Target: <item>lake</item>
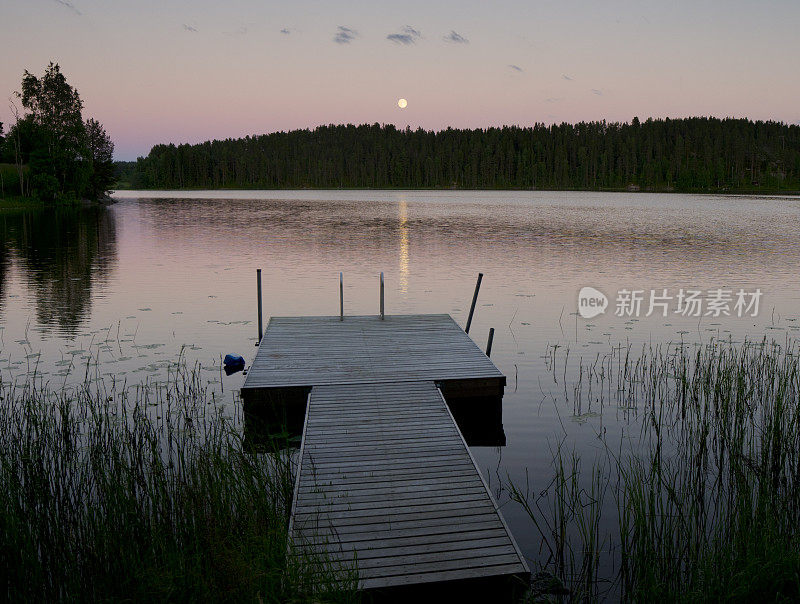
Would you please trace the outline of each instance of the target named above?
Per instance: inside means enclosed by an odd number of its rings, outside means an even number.
[[[470,335],[484,348],[489,328],[496,328],[491,358],[508,379],[502,410],[506,445],[472,449],[524,553],[533,561],[544,561],[541,538],[523,509],[508,498],[507,482],[546,489],[553,473],[553,451],[562,443],[589,459],[603,449],[599,442],[621,442],[637,428],[638,417],[613,405],[613,392],[603,399],[574,390],[577,372],[610,352],[683,342],[690,346],[718,339],[736,342],[766,338],[784,342],[797,336],[800,301],[800,199],[788,197],[709,196],[631,193],[420,191],[275,191],[117,192],[109,208],[0,213],[0,374],[3,380],[22,383],[32,375],[54,387],[87,379],[114,379],[132,384],[163,380],[179,356],[198,366],[231,416],[237,414],[242,375],[222,376],[220,355],[236,352],[251,361],[257,336],[255,270],[263,270],[265,323],[268,316],[338,314],[338,273],[343,272],[345,314],[377,314],[379,274],[385,272],[387,313],[449,313],[464,326],[478,272],[485,274]],[[591,286],[609,299],[604,313],[586,319],[579,312],[579,291]],[[613,543],[603,555],[614,557]]]

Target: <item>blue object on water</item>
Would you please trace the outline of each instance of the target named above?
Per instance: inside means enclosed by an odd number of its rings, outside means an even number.
[[[224,358],[223,363],[225,367],[229,367],[234,368],[238,367],[243,368],[245,365],[245,361],[243,357],[238,355],[231,354],[227,354]]]

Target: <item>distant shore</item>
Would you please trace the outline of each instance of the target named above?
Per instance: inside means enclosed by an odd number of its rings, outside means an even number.
[[[199,191],[433,191],[437,192],[458,191],[468,192],[472,191],[491,192],[574,192],[597,193],[631,193],[664,194],[719,195],[791,196],[800,196],[800,190],[762,189],[743,188],[739,189],[699,190],[677,190],[673,188],[643,188],[639,187],[582,189],[578,188],[546,189],[522,188],[464,188],[442,187],[420,187],[416,188],[398,187],[343,187],[339,188],[321,187],[287,187],[275,188],[253,187],[195,187],[143,188],[128,186],[118,186],[113,189],[112,194],[116,191],[151,191],[155,192],[174,191],[186,192]]]
[[[572,124],[492,127],[483,129],[401,130],[390,124],[343,124],[189,144],[158,144],[134,162],[114,162],[114,175],[119,187],[125,184],[144,189],[239,188],[397,188],[493,190],[643,191],[651,192],[771,194],[800,191],[800,127],[783,123],[702,117],[633,120],[629,123],[583,122]]]
[[[32,210],[50,208],[89,207],[97,207],[110,205],[118,202],[113,197],[106,195],[98,200],[93,200],[83,199],[68,203],[47,203],[36,198],[17,196],[12,196],[0,197],[0,211],[21,210]]]

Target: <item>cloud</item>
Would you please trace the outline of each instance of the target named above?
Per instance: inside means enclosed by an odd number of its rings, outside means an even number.
[[[444,41],[459,44],[468,44],[469,40],[459,34],[455,31],[451,30],[449,34],[445,35],[443,38]]]
[[[348,27],[342,26],[338,26],[337,31],[333,39],[334,42],[338,44],[348,44],[358,36],[358,32],[355,30]]]
[[[386,38],[391,41],[397,43],[405,45],[415,44],[415,40],[412,36],[405,34],[389,34]]]
[[[563,97],[550,97],[545,99],[545,102],[550,103],[558,103],[564,100]]]
[[[602,96],[603,94],[602,90],[596,89],[591,89],[592,93],[599,96]]]
[[[64,7],[65,7],[73,12],[77,15],[82,15],[82,12],[77,8],[76,8],[74,4],[68,0],[52,0],[56,3]]]
[[[562,78],[565,80],[569,81],[573,81],[575,79],[571,76],[566,74],[562,74]]]
[[[190,25],[184,23],[182,26],[185,31],[193,33],[197,33],[198,29]]]
[[[514,64],[508,64],[507,67],[517,72],[521,72],[525,71],[520,67]]]
[[[280,30],[280,33],[286,35],[290,35],[291,33],[291,32],[288,28],[284,28]]]
[[[402,28],[401,33],[387,34],[386,39],[398,44],[409,45],[416,43],[416,41],[422,37],[420,31],[410,26],[407,25]]]

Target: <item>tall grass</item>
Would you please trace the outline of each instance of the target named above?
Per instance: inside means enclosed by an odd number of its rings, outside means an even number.
[[[765,597],[771,601],[797,601],[800,597],[800,366],[796,343],[789,343],[718,342],[692,348],[684,345],[645,348],[638,356],[621,347],[579,369],[565,393],[571,393],[574,410],[614,411],[628,416],[635,433],[617,443],[607,443],[603,430],[597,434],[604,447],[598,459],[581,460],[561,446],[554,452],[554,480],[536,496],[512,484],[512,497],[526,507],[551,554],[546,566],[572,591],[568,599],[577,601],[608,596],[629,601],[751,600]]]
[[[281,602],[294,601],[351,601],[354,597],[353,585],[330,579],[324,568],[287,554],[287,527],[293,487],[292,458],[284,451],[256,455],[244,451],[240,429],[202,384],[198,372],[183,368],[173,374],[167,384],[150,384],[129,388],[111,382],[89,382],[76,388],[53,391],[31,380],[20,386],[0,382],[0,572],[3,576],[0,598],[14,601],[193,600]]]

